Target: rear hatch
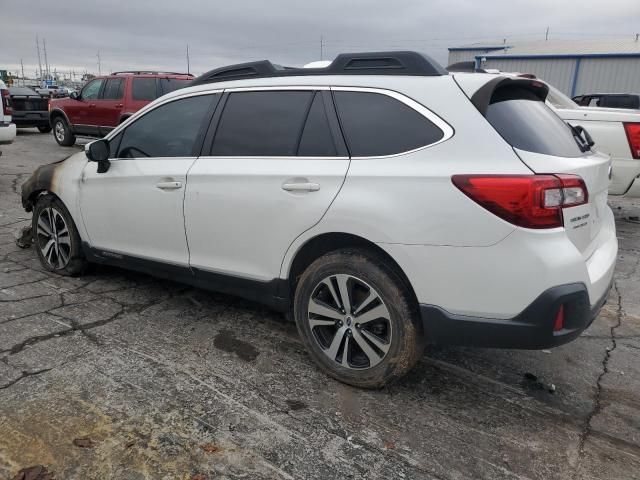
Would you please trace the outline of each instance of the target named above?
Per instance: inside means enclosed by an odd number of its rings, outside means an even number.
[[[22,87],[14,87],[10,89],[10,92],[13,111],[22,111],[27,112],[44,111],[48,111],[48,99],[42,97],[36,92],[28,88]]]
[[[470,95],[466,92],[474,104],[496,130],[513,148],[518,157],[536,174],[551,174],[559,176],[566,174],[580,176],[587,190],[587,201],[579,205],[562,208],[563,223],[568,236],[585,258],[589,258],[597,246],[596,238],[600,231],[608,209],[607,198],[611,161],[609,156],[592,151],[587,143],[586,135],[576,132],[544,103],[549,88],[543,83],[533,80],[495,77]],[[456,79],[464,91],[464,84]]]

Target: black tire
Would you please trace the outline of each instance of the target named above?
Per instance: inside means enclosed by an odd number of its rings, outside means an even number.
[[[42,133],[48,133],[52,131],[52,127],[47,125],[48,126],[38,126],[37,129]]]
[[[54,137],[59,145],[64,146],[71,146],[75,144],[76,139],[65,119],[61,116],[58,116],[53,119],[52,128],[54,133]]]
[[[324,372],[343,383],[362,388],[379,388],[402,377],[414,366],[421,356],[424,347],[422,326],[417,308],[405,283],[387,261],[374,253],[358,249],[346,249],[325,254],[310,265],[301,276],[296,289],[294,303],[294,315],[298,330],[312,358]],[[371,357],[359,348],[360,343],[371,337],[371,326],[364,327],[357,322],[358,318],[374,308],[365,308],[356,316],[347,311],[344,321],[338,320],[335,326],[329,325],[311,328],[310,318],[320,319],[324,322],[333,321],[333,317],[319,317],[308,309],[313,294],[318,302],[321,294],[329,295],[326,280],[333,285],[335,293],[340,290],[339,278],[349,278],[348,282],[352,282],[353,290],[348,295],[352,310],[357,310],[358,301],[362,306],[366,301],[354,299],[358,293],[362,297],[377,294],[375,305],[385,307],[388,319],[380,320],[384,324],[377,326],[382,337],[389,338],[383,342],[387,351],[377,350],[379,363],[375,364],[369,361]],[[326,344],[335,342],[344,327],[347,340],[342,339],[335,357],[331,358]],[[341,298],[328,297],[324,305],[343,303],[342,295],[337,295]],[[366,360],[369,366],[351,364],[356,360]],[[348,353],[345,349],[348,342],[355,342]],[[357,292],[364,284],[371,289]],[[329,336],[323,348],[321,344],[325,335]],[[346,366],[341,363],[347,355]],[[371,349],[372,342],[366,342]],[[368,330],[364,336],[363,328]]]
[[[62,202],[53,195],[44,195],[39,197],[33,210],[32,227],[33,244],[42,265],[48,270],[66,276],[78,276],[85,272],[88,265],[83,253],[79,234],[71,216]],[[55,242],[47,248],[54,236],[46,234],[46,226],[55,233]],[[39,220],[42,214],[45,225],[39,225]],[[54,229],[51,229],[51,219],[53,219]],[[68,235],[63,233],[65,225]],[[48,217],[49,223],[45,222]]]

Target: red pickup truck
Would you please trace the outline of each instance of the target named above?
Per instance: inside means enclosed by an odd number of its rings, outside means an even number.
[[[57,143],[63,146],[70,146],[75,143],[76,135],[101,137],[105,135],[132,114],[160,96],[188,85],[193,79],[193,75],[176,73],[141,71],[128,71],[126,72],[116,72],[110,75],[94,78],[85,85],[79,93],[72,93],[69,98],[52,99],[49,104],[49,120]]]

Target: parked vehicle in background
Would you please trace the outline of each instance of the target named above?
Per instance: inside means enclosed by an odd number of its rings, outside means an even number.
[[[49,121],[48,103],[49,99],[40,95],[39,93],[32,89],[27,87],[10,87],[9,90],[13,113],[13,121],[17,127],[37,127],[40,132],[47,133],[52,130]]]
[[[111,264],[250,298],[292,314],[311,357],[325,372],[341,381],[361,387],[379,387],[402,376],[419,360],[425,342],[493,347],[539,349],[573,341],[594,319],[608,295],[618,254],[613,214],[607,204],[609,157],[596,152],[544,103],[549,89],[540,81],[487,74],[448,74],[438,63],[415,52],[371,52],[340,55],[326,68],[287,69],[264,61],[221,68],[202,75],[188,88],[170,93],[150,104],[112,132],[61,163],[40,167],[22,187],[22,205],[33,214],[34,246],[45,269],[65,275],[80,275],[89,262]]]
[[[68,94],[66,89],[57,85],[45,85],[44,87],[35,89],[40,95],[47,96],[53,98],[61,98],[67,96]]]
[[[613,108],[628,109],[640,109],[640,95],[636,94],[629,94],[613,93],[611,94],[589,94],[573,97],[573,101],[580,106]]]
[[[51,100],[49,118],[57,143],[63,146],[69,146],[75,143],[76,135],[91,136],[103,136],[150,102],[163,95],[188,85],[193,79],[192,75],[178,73],[127,71],[94,78],[85,85],[79,93],[72,93],[69,98]]]
[[[4,82],[0,79],[0,144],[4,144],[13,142],[16,136],[16,125],[12,121],[12,114],[11,101],[9,91]]]
[[[612,175],[609,190],[610,195],[622,195],[630,197],[640,197],[640,110],[628,110],[616,108],[592,107],[582,107],[551,85],[547,101],[560,117],[572,125],[580,125],[586,129],[595,143],[594,148],[611,156],[612,160]]]

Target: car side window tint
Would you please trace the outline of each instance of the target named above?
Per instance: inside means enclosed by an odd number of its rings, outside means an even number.
[[[219,98],[219,94],[214,95],[202,95],[185,98],[170,102],[154,109],[145,114],[125,129],[123,135],[118,152],[118,158],[173,157],[186,157],[195,156],[194,148],[204,121]]]
[[[103,93],[102,98],[106,100],[115,100],[123,98],[123,91],[124,79],[120,78],[110,78],[112,79],[107,79]]]
[[[158,97],[157,93],[156,82],[156,78],[150,78],[141,77],[137,78],[133,78],[132,91],[132,99],[137,100],[149,101],[154,100]]]
[[[321,92],[316,92],[313,102],[309,111],[300,142],[298,150],[298,155],[311,157],[320,156],[337,156],[336,147],[331,132]]]
[[[103,79],[95,79],[90,82],[82,89],[81,98],[84,100],[94,100],[98,98],[103,82]]]
[[[304,121],[313,95],[313,91],[252,91],[230,93],[224,108],[215,136],[211,154],[215,156],[295,156]]]
[[[335,91],[334,96],[339,116],[351,155],[355,157],[380,156],[402,153],[435,143],[444,137],[444,132],[432,122],[409,106],[387,95],[367,92]]]
[[[164,78],[160,78],[159,80],[162,90],[162,95],[169,93],[178,89],[186,87],[194,80],[190,79]]]

